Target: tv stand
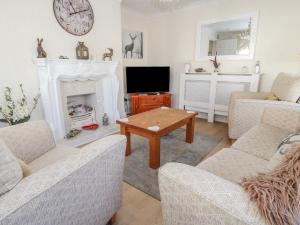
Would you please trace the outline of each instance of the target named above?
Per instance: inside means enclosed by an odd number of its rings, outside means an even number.
[[[169,93],[161,93],[153,95],[152,95],[148,93],[147,95],[138,94],[134,95],[131,96],[131,100],[132,114],[136,114],[147,111],[164,106],[167,107],[171,107],[171,99],[172,95]]]

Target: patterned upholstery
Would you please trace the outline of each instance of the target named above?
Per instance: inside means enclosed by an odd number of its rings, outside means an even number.
[[[35,159],[42,155],[51,149],[55,147],[55,142],[50,129],[48,125],[45,121],[33,121],[31,122],[4,128],[0,128],[0,138],[4,140],[7,145],[17,158],[21,159],[27,163],[29,163]]]
[[[242,178],[256,175],[257,173],[269,171],[269,160],[275,153],[278,145],[291,131],[287,129],[282,129],[266,124],[261,123],[248,131],[229,149],[224,149],[199,164],[195,167],[177,163],[169,163],[160,168],[159,173],[159,185],[163,215],[164,225],[262,225],[266,225],[265,220],[259,216],[256,206],[251,203],[247,194],[239,184]],[[273,111],[274,120],[264,120],[264,122],[280,126],[280,122],[272,123],[280,118],[280,112],[286,114],[286,111],[278,110],[278,112]],[[266,115],[271,112],[270,110]]]
[[[52,149],[30,163],[28,165],[31,171],[34,172],[35,172],[45,167],[50,165],[59,160],[65,159],[72,155],[77,154],[79,153],[78,149],[66,146],[60,145],[59,144],[56,148]]]
[[[265,225],[264,221],[258,214],[255,207],[249,202],[248,197],[240,186],[215,175],[204,170],[186,165],[177,163],[169,163],[159,169],[159,184],[164,224],[167,225],[249,225]]]
[[[281,72],[277,77],[273,85],[271,92],[267,93],[245,92],[236,92],[232,93],[229,106],[228,124],[229,126],[229,137],[232,139],[237,139],[240,137],[252,127],[260,123],[265,108],[278,108],[289,109],[294,110],[300,112],[300,107],[299,103],[295,103],[299,100],[300,94],[300,77],[290,76]],[[264,100],[272,93],[274,94],[283,101]]]
[[[4,141],[0,139],[0,196],[14,188],[17,184],[22,178],[22,170],[18,162],[18,161],[4,142]]]
[[[274,127],[275,127],[287,130],[294,133],[300,130],[300,112],[297,112],[293,110],[282,109],[266,108],[264,111],[262,118],[262,123],[270,125]]]
[[[64,225],[105,225],[107,222],[118,209],[121,203],[121,193],[124,161],[125,155],[126,137],[119,135],[115,135],[104,138],[89,145],[81,149],[73,149],[79,153],[70,155],[55,162],[50,165],[46,161],[44,166],[29,176],[25,178],[13,189],[0,197],[0,224],[3,225]]]
[[[270,160],[273,155],[274,155],[276,151],[278,146],[283,139],[291,133],[290,131],[284,130],[264,124],[260,124],[262,125],[257,125],[252,128],[232,145],[232,148],[239,150],[266,160]]]
[[[300,104],[283,101],[256,100],[252,99],[239,99],[235,101],[233,109],[229,113],[230,117],[229,124],[229,137],[232,139],[237,139],[245,133],[251,128],[256,125],[257,125],[261,122],[264,110],[267,108],[282,109],[289,109],[295,111],[300,112]]]
[[[259,172],[264,172],[268,169],[266,165],[268,161],[246,153],[238,150],[232,149],[224,149],[217,153],[203,162],[198,165],[197,168],[202,169],[232,182],[236,183],[240,183],[244,177],[249,177],[255,175]]]
[[[278,97],[279,97],[280,100],[294,102],[295,104],[298,100],[300,96],[300,77],[298,76],[292,76],[284,73],[280,73],[275,80],[271,91]]]

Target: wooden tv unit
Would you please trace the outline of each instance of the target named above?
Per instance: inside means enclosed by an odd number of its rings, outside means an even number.
[[[171,99],[172,95],[169,93],[161,93],[157,95],[143,94],[136,94],[131,96],[131,102],[132,114],[136,114],[151,110],[157,108],[164,106],[169,107],[171,107]]]

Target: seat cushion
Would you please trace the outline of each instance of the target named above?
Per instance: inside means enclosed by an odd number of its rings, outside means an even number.
[[[79,149],[74,148],[66,146],[60,145],[57,146],[57,147],[47,152],[43,155],[30,163],[28,165],[32,173],[33,173],[56,162],[60,160],[65,159],[69,156],[74,154],[78,154],[80,152]]]
[[[280,144],[283,139],[292,132],[278,128],[265,124],[261,124],[253,127],[235,142],[232,146],[232,148],[239,150],[266,160],[270,160],[275,153],[279,144]]]
[[[23,177],[21,168],[16,157],[13,154],[5,143],[4,141],[0,140],[0,196],[14,188],[22,178]]]
[[[231,181],[235,183],[240,183],[243,178],[253,176],[260,172],[263,172],[267,170],[266,161],[257,157],[235,149],[229,148],[225,148],[211,157],[202,162],[198,165],[196,167],[207,171],[223,178]]]

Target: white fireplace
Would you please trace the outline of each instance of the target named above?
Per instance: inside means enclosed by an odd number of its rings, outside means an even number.
[[[45,117],[51,128],[54,134],[56,141],[61,141],[69,130],[73,128],[79,128],[82,126],[94,123],[100,124],[101,132],[96,135],[92,132],[88,132],[83,135],[85,138],[73,145],[77,146],[99,138],[108,134],[117,129],[115,122],[120,116],[118,109],[118,102],[119,82],[116,73],[118,62],[113,62],[74,60],[67,60],[61,59],[57,60],[37,59],[36,62],[40,84],[41,97],[44,109]],[[102,126],[102,118],[105,112],[108,114],[110,121],[115,128]],[[108,132],[104,132],[106,128]]]

